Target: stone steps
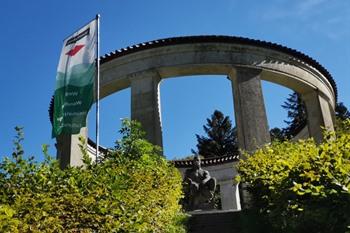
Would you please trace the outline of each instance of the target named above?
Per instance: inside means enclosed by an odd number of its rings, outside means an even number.
[[[239,220],[240,218],[240,212],[229,210],[227,211],[198,211],[190,212],[190,217],[188,223],[188,232],[191,233],[238,233],[242,232],[242,227]]]

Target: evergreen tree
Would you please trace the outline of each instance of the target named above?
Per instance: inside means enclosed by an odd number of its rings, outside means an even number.
[[[282,106],[282,107],[288,111],[288,117],[290,120],[283,121],[289,125],[285,128],[281,129],[277,128],[274,128],[270,130],[271,139],[286,140],[284,139],[292,138],[297,131],[307,123],[307,117],[305,104],[302,100],[300,95],[295,92],[294,93],[289,95],[289,96]],[[342,102],[338,102],[336,106],[335,111],[337,121],[336,126],[337,128],[339,124],[339,120],[341,123],[343,120],[350,119],[350,113],[346,106]]]
[[[283,141],[284,141],[284,140],[286,137],[284,133],[283,129],[281,129],[277,127],[276,127],[270,130],[270,137],[272,141],[276,140]]]
[[[284,137],[288,138],[292,137],[295,132],[306,124],[307,118],[305,103],[302,100],[300,94],[299,94],[295,92],[289,95],[289,96],[282,106],[283,108],[287,110],[288,118],[289,120],[285,120],[284,122],[289,125],[281,131],[283,131],[283,133],[282,133]]]
[[[202,127],[207,135],[208,136],[200,136],[196,134],[197,142],[197,147],[198,151],[191,150],[193,151],[191,152],[201,155],[205,158],[220,157],[225,156],[234,155],[238,154],[238,150],[237,133],[235,128],[232,128],[232,123],[228,116],[224,116],[222,112],[215,110],[210,119],[207,117],[207,124]]]
[[[346,106],[341,102],[339,104],[338,102],[335,109],[336,115],[336,117],[341,120],[343,120],[350,119],[350,113]]]

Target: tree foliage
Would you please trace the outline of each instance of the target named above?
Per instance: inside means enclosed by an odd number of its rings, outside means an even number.
[[[285,131],[284,130],[277,127],[270,129],[269,133],[270,133],[271,142],[272,141],[276,140],[283,141],[287,139],[287,138],[285,134]]]
[[[24,153],[20,143],[23,139],[21,129],[17,127],[18,135],[15,141],[15,149],[11,159],[7,158],[0,163],[0,232],[157,232],[185,232],[182,223],[184,216],[181,212],[178,202],[182,195],[181,188],[181,177],[178,171],[159,155],[159,148],[154,146],[142,138],[142,133],[139,129],[139,125],[130,121],[124,121],[122,130],[123,138],[117,142],[116,147],[107,154],[100,163],[94,165],[85,153],[83,167],[69,167],[63,170],[59,168],[58,162],[48,156],[44,147],[46,157],[44,162],[40,163],[34,162],[32,158],[28,160],[24,159]]]
[[[268,232],[350,232],[350,119],[343,122],[343,131],[337,135],[333,132],[326,132],[324,142],[318,145],[311,139],[293,143],[288,141],[282,142],[275,141],[270,145],[259,150],[245,161],[240,161],[238,168],[241,182],[248,183],[248,190],[252,196],[253,205],[266,219],[272,227]]]
[[[350,119],[350,113],[346,106],[341,102],[339,104],[338,102],[335,109],[336,115],[336,117],[342,121],[347,120],[345,119]]]
[[[307,115],[305,103],[303,101],[300,94],[293,92],[286,100],[282,106],[287,112],[288,120],[283,121],[288,125],[284,128],[274,128],[270,130],[270,135],[272,140],[278,140],[282,141],[287,139],[291,139],[297,133],[302,129],[302,127],[306,125],[307,121]],[[347,120],[345,119],[350,119],[350,113],[346,106],[342,102],[336,103],[335,111],[336,117],[335,128],[338,124],[342,126],[342,121]]]
[[[238,149],[237,134],[236,130],[232,126],[231,120],[221,112],[217,110],[215,110],[210,119],[207,119],[207,124],[203,126],[203,128],[207,136],[201,136],[196,134],[197,142],[197,151],[192,150],[193,153],[197,153],[205,158],[218,157],[225,156],[234,155],[238,154]]]
[[[296,133],[303,128],[302,127],[306,125],[307,119],[306,109],[305,104],[302,100],[300,94],[296,93],[298,92],[292,92],[281,107],[287,110],[287,117],[288,119],[283,121],[287,124],[287,127],[283,128],[279,128],[277,127],[270,130],[270,135],[272,140],[278,140],[282,141],[293,137],[295,133]]]
[[[291,93],[289,96],[282,106],[283,108],[287,110],[287,116],[289,120],[285,120],[285,122],[288,126],[282,130],[286,131],[285,132],[285,135],[292,135],[294,131],[306,124],[307,117],[305,104],[302,100],[300,95],[296,92]]]

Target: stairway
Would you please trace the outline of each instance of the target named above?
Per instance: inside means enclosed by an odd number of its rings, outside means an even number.
[[[242,232],[240,221],[241,215],[239,211],[228,210],[226,211],[198,211],[190,212],[190,217],[188,223],[188,232],[191,233],[238,233]]]

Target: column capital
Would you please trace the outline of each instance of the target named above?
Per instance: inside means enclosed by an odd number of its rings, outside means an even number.
[[[256,76],[260,75],[262,71],[262,69],[258,68],[254,68],[242,66],[232,66],[232,68],[229,72],[228,75],[229,77],[232,81],[242,75],[239,74],[250,74],[249,76],[255,77]]]
[[[160,74],[157,69],[153,69],[149,70],[140,72],[133,73],[128,76],[129,81],[132,82],[136,80],[148,79],[151,78],[155,81],[160,82],[162,78]]]

